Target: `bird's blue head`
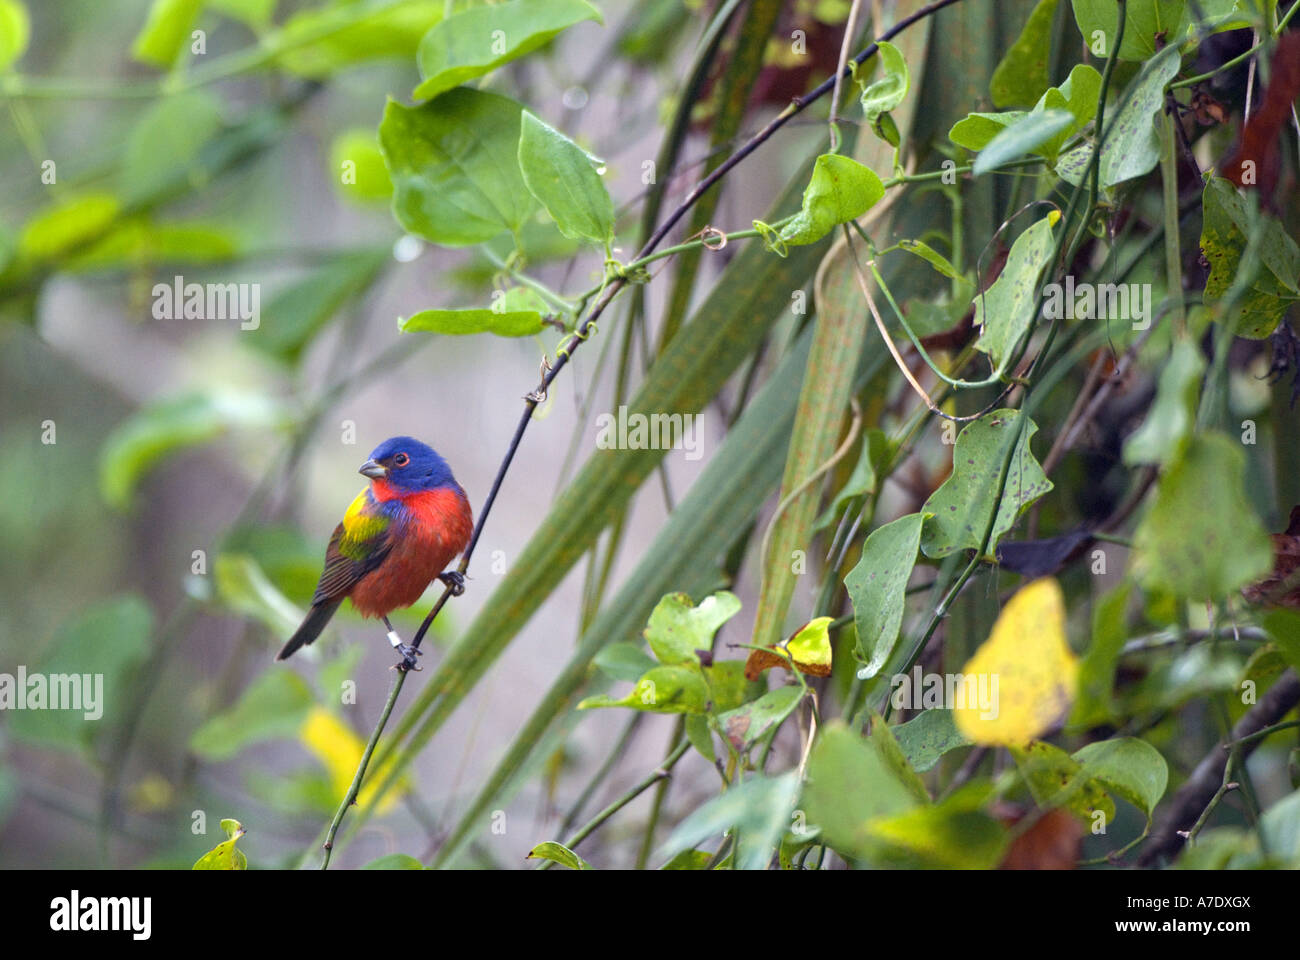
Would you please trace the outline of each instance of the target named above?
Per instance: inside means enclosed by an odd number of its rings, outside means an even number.
[[[385,441],[372,451],[369,458],[358,471],[370,478],[377,489],[388,488],[401,495],[448,487],[455,483],[451,469],[443,458],[429,446],[409,436],[397,436]]]

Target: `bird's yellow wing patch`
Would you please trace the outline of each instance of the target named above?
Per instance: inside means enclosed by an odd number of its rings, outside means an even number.
[[[345,513],[342,523],[344,530],[344,534],[339,544],[339,552],[348,557],[354,559],[368,554],[376,538],[383,534],[390,522],[387,516],[371,514],[367,509],[371,503],[367,490],[363,490],[352,502]]]

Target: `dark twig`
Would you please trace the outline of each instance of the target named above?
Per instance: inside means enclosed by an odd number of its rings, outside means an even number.
[[[1175,856],[1186,841],[1183,833],[1190,830],[1221,790],[1230,753],[1220,743],[1198,764],[1192,774],[1179,790],[1139,856],[1138,866],[1153,867],[1161,860]],[[1228,742],[1234,744],[1238,763],[1243,763],[1262,740],[1253,736],[1265,728],[1274,725],[1300,702],[1300,679],[1293,670],[1287,670],[1262,699],[1244,715],[1232,729]]]

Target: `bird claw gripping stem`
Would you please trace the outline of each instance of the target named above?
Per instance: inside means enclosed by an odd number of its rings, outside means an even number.
[[[420,671],[423,669],[418,664],[417,657],[422,656],[423,652],[416,647],[403,643],[395,630],[390,628],[388,638],[393,647],[404,658],[393,668],[405,671]]]
[[[464,575],[457,571],[447,571],[439,574],[438,579],[450,588],[452,596],[461,596],[465,590],[465,579]]]

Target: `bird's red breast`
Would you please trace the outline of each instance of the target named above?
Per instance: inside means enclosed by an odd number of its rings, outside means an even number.
[[[349,594],[356,610],[364,616],[378,617],[416,602],[428,586],[467,545],[472,532],[473,522],[469,503],[459,486],[401,494],[381,478],[372,481],[371,493],[376,501],[386,503],[396,500],[401,505],[392,513],[394,524],[392,549],[379,566],[362,577]]]

